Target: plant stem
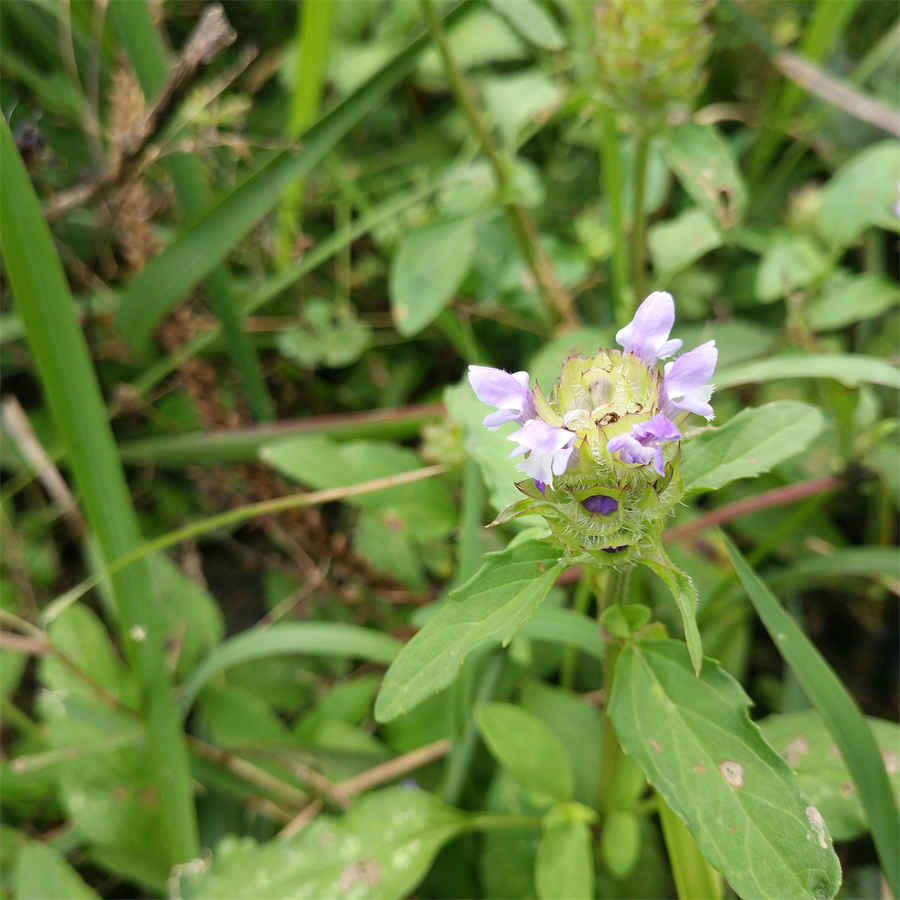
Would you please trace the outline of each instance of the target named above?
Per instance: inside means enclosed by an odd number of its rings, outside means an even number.
[[[562,687],[569,689],[573,688],[578,655],[577,647],[567,646],[562,660],[560,680]],[[591,596],[591,576],[586,570],[582,575],[576,587],[573,600],[573,609],[577,612],[584,614],[589,604]]]
[[[548,256],[539,242],[537,230],[527,210],[511,198],[514,188],[513,170],[494,142],[474,99],[471,87],[455,60],[443,27],[437,15],[433,0],[421,0],[428,27],[440,54],[448,80],[471,130],[492,168],[502,202],[505,207],[516,238],[535,279],[537,287],[544,299],[559,315],[564,327],[574,327],[578,321],[573,299],[559,282]]]
[[[632,247],[631,251],[632,275],[635,303],[644,297],[645,216],[645,193],[649,154],[650,137],[644,131],[637,136],[634,164],[634,186],[632,218]],[[631,317],[632,310],[628,309],[623,321]]]
[[[614,111],[606,107],[601,113],[601,136],[602,176],[613,243],[611,265],[613,308],[616,322],[620,325],[625,325],[630,320],[632,303],[628,296],[627,253],[627,244],[625,236],[622,196],[622,164],[619,139]]]
[[[462,740],[454,745],[449,755],[446,774],[442,792],[443,798],[449,805],[457,805],[468,776],[475,750],[478,744],[479,734],[474,716],[468,714]],[[492,699],[498,688],[505,664],[505,652],[500,650],[490,659],[482,675],[473,707]],[[503,818],[487,816],[483,819]]]

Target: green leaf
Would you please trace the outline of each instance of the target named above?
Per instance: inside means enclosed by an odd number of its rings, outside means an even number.
[[[371,565],[374,571],[403,582],[414,590],[424,590],[426,583],[425,573],[420,553],[411,535],[403,522],[390,515],[381,516],[365,510],[359,517],[354,543],[355,550]]]
[[[865,382],[900,389],[900,370],[894,365],[880,358],[854,354],[792,354],[765,359],[728,368],[715,375],[715,382],[719,389],[770,380],[790,378],[832,378],[850,387]]]
[[[338,368],[350,365],[358,359],[372,342],[371,328],[356,318],[352,311],[337,307],[326,299],[314,297],[306,301],[303,311],[305,327],[279,332],[275,345],[283,355],[294,360],[302,366],[315,369],[321,365],[331,368]]]
[[[599,769],[598,762],[602,753],[603,723],[601,715],[597,708],[585,702],[580,695],[562,688],[551,686],[536,679],[528,679],[522,687],[521,696],[522,708],[542,721],[562,743],[569,755],[574,778],[574,799],[585,804],[592,805],[596,804]]]
[[[685,190],[697,204],[723,228],[730,228],[742,219],[746,205],[747,192],[729,145],[712,126],[686,123],[669,131],[664,142],[664,153],[666,161],[673,170]]]
[[[701,325],[681,325],[677,322],[671,336],[681,339],[685,348],[693,348],[711,339],[715,339],[719,355],[718,362],[721,367],[732,366],[736,363],[762,355],[772,347],[775,337],[773,331],[756,323],[741,319],[730,319],[723,322],[711,322]],[[718,375],[714,378],[718,385]]]
[[[827,270],[828,258],[808,236],[797,234],[785,234],[777,237],[765,251],[759,265],[756,282],[756,297],[763,302],[772,302],[790,293],[806,286],[821,276]]]
[[[819,812],[805,801],[788,766],[768,745],[748,716],[750,701],[736,681],[707,658],[699,677],[695,674],[684,645],[666,640],[627,644],[618,659],[609,713],[623,749],[640,763],[649,780],[670,807],[684,821],[707,859],[720,870],[738,895],[757,898],[833,898],[840,883],[840,867]]]
[[[557,51],[565,48],[565,39],[557,24],[536,0],[489,0],[491,6],[521,35],[533,44],[546,50]]]
[[[374,792],[361,798],[349,813],[340,819],[321,815],[288,841],[274,839],[260,846],[248,838],[229,837],[220,842],[210,865],[199,872],[178,874],[174,895],[185,900],[243,900],[364,900],[396,900],[408,896],[428,870],[439,848],[465,827],[467,818],[432,795],[416,789],[397,787]]]
[[[308,622],[279,624],[271,627],[248,630],[214,648],[190,674],[181,689],[181,703],[183,710],[187,711],[202,688],[212,677],[235,665],[276,655],[293,654],[365,659],[373,662],[388,663],[397,655],[401,645],[392,636],[347,623]]]
[[[287,476],[316,489],[324,489],[350,486],[364,481],[410,471],[421,467],[421,460],[415,451],[386,442],[370,441],[356,441],[339,444],[320,435],[303,435],[264,445],[260,451],[261,458]],[[392,521],[420,540],[438,539],[447,535],[456,526],[456,510],[446,482],[436,479],[428,479],[355,497],[348,497],[347,502],[379,515],[385,520]]]
[[[398,332],[404,336],[412,336],[432,322],[455,293],[471,264],[475,248],[475,219],[464,219],[459,221],[432,224],[411,233],[404,238],[392,260],[389,287],[393,319]]]
[[[876,317],[896,306],[900,300],[900,290],[895,283],[879,276],[868,274],[853,276],[841,272],[826,283],[822,296],[809,305],[805,310],[807,323],[815,332],[839,329],[856,322]]]
[[[675,218],[655,225],[648,231],[648,243],[655,271],[661,278],[665,279],[687,267],[710,251],[722,245],[722,238],[718,229],[704,210],[695,207],[687,210]]]
[[[491,119],[495,123],[506,145],[511,148],[515,148],[520,131],[546,119],[547,115],[559,105],[563,95],[559,86],[539,70],[531,69],[521,73],[482,79],[481,86],[485,103]]]
[[[599,660],[605,658],[606,644],[596,624],[590,617],[572,610],[548,606],[542,606],[530,621],[523,626],[520,632],[525,638],[556,643],[577,648]]]
[[[900,896],[900,817],[885,767],[874,738],[852,697],[818,651],[730,542],[723,537],[729,556],[748,596],[779,651],[791,667],[802,689],[822,717],[849,769],[867,817],[877,852],[889,885],[895,896]]]
[[[683,451],[682,474],[687,493],[715,490],[732,481],[757,475],[804,450],[824,428],[824,418],[820,411],[810,405],[793,401],[777,401],[757,408],[743,410],[724,426],[705,431],[687,443]]]
[[[626,877],[634,867],[638,859],[640,851],[640,821],[638,816],[630,810],[613,809],[609,811],[604,821],[600,844],[600,855],[603,862],[613,875],[621,879]]]
[[[697,613],[699,601],[698,593],[692,579],[671,562],[661,546],[657,546],[656,557],[646,557],[639,560],[662,579],[672,594],[680,615],[691,662],[695,672],[699,674],[703,661],[702,644],[697,622]]]
[[[811,554],[784,568],[765,573],[766,583],[773,589],[790,588],[817,582],[850,577],[862,577],[875,578],[882,575],[900,579],[900,557],[894,547],[863,546],[855,547],[835,548],[825,555]]]
[[[15,874],[15,897],[19,900],[45,900],[49,898],[65,898],[65,900],[99,900],[99,895],[86,885],[60,852],[47,843],[29,842],[19,851]]]
[[[543,900],[558,900],[562,898],[569,900],[592,900],[594,895],[593,855],[590,830],[584,823],[573,823],[565,825],[557,825],[545,829],[538,850],[535,872],[535,880],[538,896]]]
[[[757,723],[768,742],[786,761],[793,770],[804,794],[821,812],[835,840],[842,841],[854,839],[868,830],[865,815],[849,772],[820,714],[813,709],[794,713],[769,716]],[[889,774],[895,800],[900,801],[900,727],[895,723],[867,716],[866,721],[875,738]]]
[[[380,723],[396,718],[453,681],[467,655],[481,645],[494,642],[507,643],[536,612],[566,565],[559,559],[559,551],[540,541],[531,540],[515,541],[503,551],[487,555],[485,563],[470,579],[450,594],[449,598],[402,650],[387,672],[375,706],[375,717]]]
[[[546,802],[571,800],[573,794],[574,780],[570,759],[563,744],[541,720],[527,711],[508,703],[492,702],[479,705],[475,712],[479,728],[488,747],[497,760],[508,769],[526,792]]]
[[[413,67],[419,54],[429,44],[429,38],[422,34],[301,135],[300,150],[293,147],[280,151],[192,224],[172,243],[146,266],[131,283],[122,298],[118,321],[120,330],[134,348],[146,348],[156,326],[170,309],[225,259],[227,255],[277,203],[288,186],[311,171],[359,121],[380,104],[385,96]],[[452,9],[445,21],[454,20],[467,5],[464,1]]]
[[[682,898],[697,897],[706,900],[721,900],[723,892],[721,876],[709,863],[699,850],[696,843],[683,821],[668,808],[664,801],[660,800],[657,808],[675,883],[678,897]]]
[[[894,231],[900,230],[900,223],[894,210],[896,199],[896,186],[900,181],[900,141],[887,140],[868,147],[850,160],[830,179],[823,191],[819,220],[820,230],[833,247],[840,248],[851,244],[867,226],[873,225]]]

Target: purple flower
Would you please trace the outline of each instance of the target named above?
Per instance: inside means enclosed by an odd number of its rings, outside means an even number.
[[[553,487],[553,475],[561,475],[565,472],[574,447],[575,434],[565,429],[553,427],[540,418],[532,418],[507,438],[519,445],[510,453],[510,457],[528,454],[519,464],[517,468],[531,477],[536,481]]]
[[[647,296],[637,310],[631,322],[616,333],[616,342],[622,346],[625,352],[632,353],[644,362],[648,367],[652,367],[658,359],[669,357],[680,349],[682,341],[678,339],[668,340],[675,318],[674,302],[671,293],[656,291]]]
[[[709,382],[717,362],[717,350],[713,339],[682,355],[673,362],[665,364],[661,395],[662,409],[666,416],[674,417],[679,411],[687,411],[703,416],[709,421],[714,417],[714,412],[709,402],[714,386]]]
[[[610,515],[618,509],[619,505],[617,500],[611,496],[600,494],[592,495],[581,501],[581,505],[588,511],[594,514],[606,516]]]
[[[611,438],[607,444],[607,452],[616,453],[623,462],[644,465],[652,461],[655,469],[660,476],[664,476],[664,461],[661,445],[666,442],[679,439],[681,434],[678,428],[663,414],[659,413],[649,420],[633,426],[630,434],[624,434]]]
[[[490,406],[498,407],[498,411],[490,414],[483,420],[483,424],[490,429],[495,429],[508,422],[515,421],[521,425],[536,415],[529,386],[529,376],[527,372],[522,371],[511,374],[503,370],[471,364],[468,368],[468,377],[473,390],[480,401]]]

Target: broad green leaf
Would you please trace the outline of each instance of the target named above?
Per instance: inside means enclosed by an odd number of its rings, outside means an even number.
[[[15,897],[19,900],[79,900],[99,900],[99,895],[89,888],[65,859],[63,855],[50,844],[35,841],[26,843],[19,852],[15,872]]]
[[[485,562],[471,578],[452,593],[438,611],[402,650],[387,672],[375,706],[375,718],[381,722],[396,718],[453,681],[467,655],[479,646],[492,642],[507,643],[536,612],[566,565],[559,559],[559,551],[540,541],[514,542],[503,551],[487,555]]]
[[[661,278],[665,279],[687,267],[710,251],[722,245],[722,240],[719,230],[704,210],[696,207],[687,210],[675,218],[655,225],[648,231],[648,243],[654,269]]]
[[[118,322],[120,330],[133,347],[146,348],[154,329],[168,311],[225,259],[227,255],[277,203],[288,186],[311,171],[358,122],[381,103],[386,94],[412,69],[420,52],[429,44],[429,38],[423,33],[384,65],[381,69],[302,134],[299,150],[293,147],[278,152],[184,231],[178,238],[141,270],[123,295]],[[454,19],[468,4],[462,3],[454,7],[444,21]]]
[[[294,732],[302,738],[308,730],[313,731],[318,724],[327,721],[338,721],[353,725],[358,725],[371,714],[372,707],[380,682],[380,676],[373,674],[335,684],[319,701],[313,710],[301,717],[294,726]]]
[[[441,846],[466,827],[466,817],[424,791],[397,786],[363,796],[343,818],[320,816],[289,840],[272,840],[259,846],[250,838],[227,837],[219,844],[208,867],[177,875],[175,895],[184,900],[310,900],[398,900],[409,895],[427,871]]]
[[[820,714],[813,709],[794,713],[769,716],[757,723],[772,748],[779,752],[793,770],[805,795],[820,810],[834,838],[841,841],[854,839],[868,830],[866,819],[850,774]],[[876,740],[889,775],[895,799],[900,802],[900,725],[867,716],[867,722]]]
[[[695,675],[686,648],[678,642],[664,640],[628,644],[618,659],[609,713],[623,749],[640,763],[647,777],[673,811],[684,820],[704,855],[724,876],[739,896],[779,900],[785,897],[821,900],[835,896],[840,882],[840,867],[820,812],[806,802],[790,769],[765,741],[748,716],[750,701],[737,682],[707,658],[699,676]]]
[[[496,759],[509,770],[526,792],[546,802],[571,800],[573,792],[574,780],[570,758],[560,739],[536,716],[510,703],[491,702],[479,705],[475,712],[478,725],[486,744]]]
[[[596,624],[590,617],[572,610],[547,606],[543,606],[537,612],[534,617],[523,626],[521,634],[529,639],[556,643],[577,648],[597,659],[604,659],[606,644]]]
[[[715,490],[732,481],[757,475],[804,450],[824,427],[824,419],[820,411],[810,405],[793,401],[777,401],[760,407],[743,410],[724,426],[705,431],[687,443],[683,451],[682,474],[687,493]]]
[[[842,328],[849,324],[878,316],[897,305],[900,300],[900,290],[895,283],[879,276],[868,274],[853,276],[842,273],[827,281],[822,296],[806,307],[806,320],[813,331],[824,331]]]
[[[763,302],[772,302],[811,283],[825,272],[828,265],[827,256],[808,236],[796,234],[786,234],[778,237],[765,251],[759,265],[756,282],[756,297]]]
[[[314,369],[319,367],[338,368],[350,365],[358,359],[371,343],[372,337],[371,328],[356,318],[352,311],[342,308],[323,298],[315,297],[307,300],[303,310],[304,327],[278,333],[276,344],[279,351],[302,366]]]
[[[565,39],[558,26],[552,18],[536,0],[489,0],[490,4],[512,27],[516,31],[531,43],[544,49],[554,51],[564,49]]]
[[[719,355],[718,364],[722,368],[762,355],[772,347],[775,336],[771,329],[743,319],[730,319],[723,322],[714,321],[703,325],[690,325],[680,326],[677,321],[671,336],[684,340],[684,348],[689,350],[711,339],[715,339]],[[716,373],[715,380],[718,385],[719,379]]]
[[[603,724],[601,715],[595,706],[587,703],[578,695],[565,689],[548,685],[536,679],[530,679],[522,686],[521,699],[522,708],[542,721],[562,743],[569,755],[574,778],[574,799],[586,805],[595,805],[597,797],[597,785],[602,747]]]
[[[273,710],[266,699],[242,687],[229,685],[207,685],[199,697],[195,714],[203,726],[203,733],[216,745],[227,748],[245,746],[249,744],[256,746],[287,744],[292,742],[291,732]]]
[[[868,820],[877,852],[889,885],[895,896],[900,896],[900,816],[885,767],[874,738],[852,697],[819,652],[727,538],[722,537],[734,567],[748,596],[779,651],[791,667],[803,691],[821,715],[850,771]]]
[[[592,900],[594,894],[593,853],[590,829],[583,823],[562,824],[545,828],[538,851],[535,872],[535,880],[538,896],[543,900]]]
[[[851,159],[830,179],[823,191],[819,220],[820,228],[827,240],[836,248],[844,247],[853,242],[866,227],[873,225],[895,231],[900,230],[900,222],[894,208],[897,200],[896,187],[900,180],[900,141],[888,140],[870,146]]]
[[[354,441],[340,444],[318,435],[303,435],[265,445],[260,451],[261,458],[288,477],[317,489],[344,487],[369,480],[410,471],[421,467],[421,459],[414,451],[388,442],[368,441]],[[446,482],[436,479],[428,479],[359,496],[347,498],[347,502],[379,515],[386,521],[392,521],[420,540],[438,539],[447,535],[456,526],[456,510]]]
[[[880,358],[854,354],[793,354],[764,359],[725,369],[715,375],[715,383],[719,389],[771,380],[793,378],[831,378],[851,387],[867,382],[900,390],[900,368]]]
[[[415,335],[434,320],[454,294],[470,267],[475,248],[475,219],[464,219],[459,221],[430,224],[407,235],[401,243],[392,261],[389,288],[393,319],[398,332],[404,336]]]
[[[465,450],[479,465],[487,488],[490,503],[496,513],[524,497],[514,485],[526,476],[515,469],[515,461],[508,457],[514,446],[506,438],[518,427],[513,423],[491,431],[481,424],[491,409],[479,401],[465,377],[458,384],[444,389],[444,400],[449,416],[463,427]]]
[[[370,511],[363,511],[358,520],[354,544],[355,549],[372,567],[374,571],[405,583],[414,590],[424,590],[426,584],[425,573],[420,553],[405,523],[390,514],[382,516]]]
[[[521,130],[544,120],[548,114],[560,104],[563,94],[559,86],[539,70],[533,69],[521,73],[485,78],[481,83],[485,104],[506,145],[513,149],[516,145],[516,140]]]
[[[729,228],[742,220],[747,198],[747,192],[729,145],[712,126],[687,123],[670,130],[664,143],[664,153],[666,160],[691,198],[723,228]]]
[[[306,622],[278,624],[268,628],[251,629],[227,640],[213,649],[191,673],[181,688],[181,708],[188,711],[197,694],[212,677],[235,665],[276,655],[293,654],[365,659],[374,662],[387,663],[394,659],[400,647],[400,643],[387,634],[358,626],[333,622]]]

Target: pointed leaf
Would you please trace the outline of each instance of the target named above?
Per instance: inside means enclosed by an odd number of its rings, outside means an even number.
[[[533,44],[547,50],[561,50],[565,45],[564,37],[556,23],[536,0],[490,0],[490,5],[510,24],[512,28]]]
[[[900,390],[900,368],[883,359],[856,354],[790,354],[756,361],[725,369],[714,377],[718,389],[771,380],[797,378],[831,378],[851,387],[867,382]]]
[[[682,475],[687,493],[717,489],[732,481],[757,475],[804,450],[824,427],[824,419],[820,411],[810,405],[793,401],[777,401],[754,409],[745,409],[723,426],[706,431],[687,443],[683,452]]]
[[[538,896],[543,900],[558,900],[562,898],[569,900],[591,900],[594,896],[593,854],[590,831],[584,823],[571,823],[563,825],[556,825],[545,829],[537,854],[535,879]]]
[[[820,813],[804,798],[789,767],[765,741],[747,713],[750,701],[738,683],[708,658],[698,678],[683,644],[667,640],[628,644],[617,662],[610,714],[622,747],[640,763],[649,780],[676,814],[683,819],[704,855],[722,873],[739,896],[776,900],[786,897],[823,900],[834,896],[840,884],[840,867]]]
[[[540,541],[514,542],[503,551],[488,555],[484,564],[468,581],[459,587],[402,650],[387,672],[375,706],[375,717],[380,723],[396,718],[453,681],[467,655],[476,648],[489,642],[507,643],[536,612],[566,565],[559,559],[559,551]]]

